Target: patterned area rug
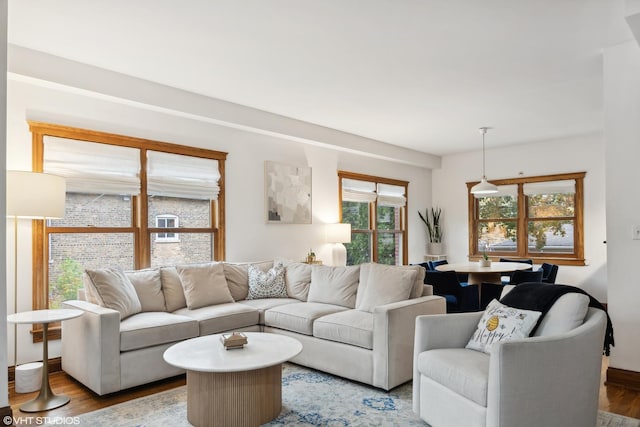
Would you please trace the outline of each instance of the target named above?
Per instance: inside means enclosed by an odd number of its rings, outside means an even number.
[[[411,382],[386,393],[378,389],[353,382],[321,372],[312,370],[291,364],[285,364],[283,372],[283,410],[278,418],[267,424],[267,426],[325,426],[329,427],[358,426],[414,426],[429,427],[415,415],[412,410],[412,393]],[[102,427],[150,427],[163,426],[182,427],[190,426],[186,418],[186,386],[116,405],[79,416],[74,423],[81,426]],[[640,427],[640,420],[633,419],[605,412],[600,412],[597,427]]]

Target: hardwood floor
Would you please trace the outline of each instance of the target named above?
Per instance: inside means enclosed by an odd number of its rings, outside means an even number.
[[[36,424],[35,417],[70,417],[106,407],[129,400],[177,387],[185,384],[185,377],[181,376],[157,382],[150,385],[142,386],[101,397],[92,392],[63,372],[52,373],[50,379],[51,386],[55,393],[68,395],[71,399],[70,403],[64,406],[50,411],[39,413],[23,413],[18,409],[21,404],[36,397],[38,393],[16,394],[12,383],[9,384],[9,400],[15,418],[20,418],[19,425],[29,425],[29,419],[32,425]],[[640,391],[631,390],[616,386],[604,384],[605,373],[608,366],[608,360],[604,357],[602,368],[602,385],[600,389],[600,396],[599,409],[635,418],[640,418]]]

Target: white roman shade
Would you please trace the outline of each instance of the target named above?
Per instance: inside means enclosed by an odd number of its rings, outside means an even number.
[[[136,195],[140,193],[140,158],[139,149],[49,136],[44,136],[44,172],[64,177],[66,178],[66,192],[119,195]]]
[[[389,206],[398,208],[406,205],[405,189],[403,186],[399,186],[386,184],[377,184],[377,191],[378,195],[377,200],[379,206]]]
[[[216,200],[220,190],[218,183],[220,176],[217,160],[153,151],[147,151],[147,194],[152,195],[181,198],[207,200]]]
[[[361,202],[368,203],[376,201],[377,197],[376,190],[376,184],[373,182],[356,180],[344,178],[342,181],[342,201]]]
[[[530,195],[553,194],[570,194],[575,193],[575,180],[571,179],[572,180],[548,181],[524,184],[523,189],[524,194],[528,196]]]

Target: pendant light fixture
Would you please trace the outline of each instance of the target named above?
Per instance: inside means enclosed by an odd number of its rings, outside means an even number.
[[[481,182],[477,184],[471,188],[471,193],[475,195],[483,195],[496,193],[499,191],[497,186],[487,181],[485,173],[485,135],[489,127],[482,127],[478,129],[482,135],[482,144],[483,166],[483,173],[482,177]]]

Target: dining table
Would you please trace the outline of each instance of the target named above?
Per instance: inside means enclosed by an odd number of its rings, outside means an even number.
[[[482,283],[502,284],[501,278],[504,274],[511,273],[518,270],[526,270],[532,268],[531,264],[516,262],[493,262],[488,266],[481,266],[479,262],[471,262],[442,264],[435,267],[436,271],[454,271],[457,273],[464,273],[468,274],[468,284],[478,284],[478,300],[480,304],[480,309],[484,309],[482,302]]]
[[[471,262],[443,264],[436,267],[436,271],[454,271],[458,273],[468,273],[468,283],[473,284],[490,283],[501,284],[501,276],[507,273],[511,273],[518,270],[525,270],[533,268],[530,264],[517,262],[493,262],[488,266],[481,266],[479,262],[469,261]]]

